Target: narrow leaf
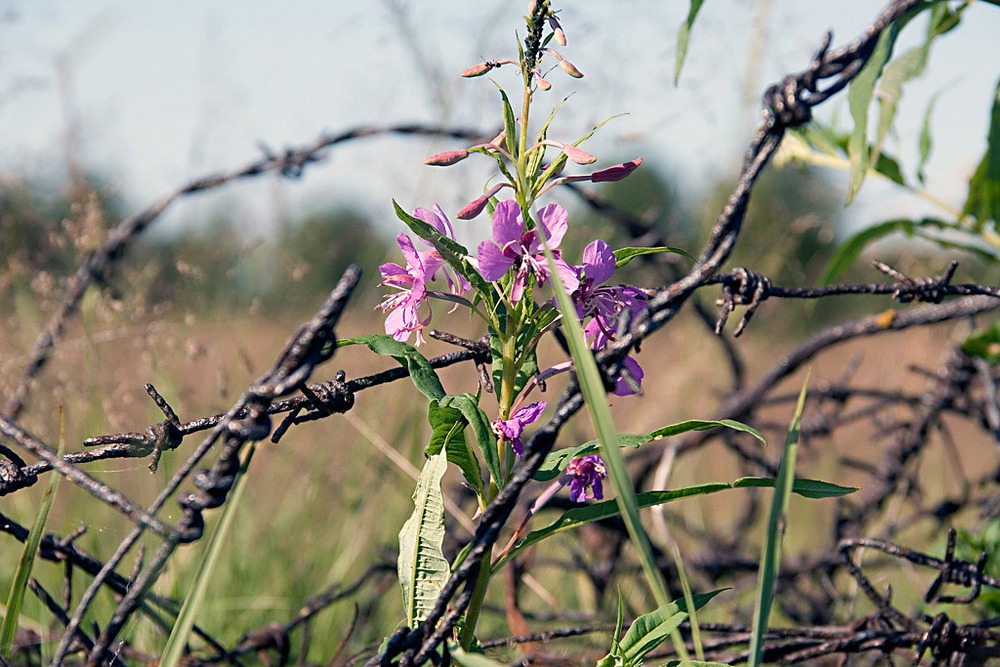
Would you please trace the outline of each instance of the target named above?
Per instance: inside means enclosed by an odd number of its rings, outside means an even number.
[[[807,377],[803,384],[788,431],[775,485],[765,543],[761,555],[756,599],[749,651],[750,667],[760,665],[763,657],[764,641],[780,566],[783,540],[786,531],[789,500],[793,486],[798,447],[800,422],[806,399]]]
[[[49,482],[44,491],[37,511],[24,543],[13,577],[6,601],[5,614],[0,630],[0,658],[12,657],[11,650],[19,622],[20,614],[33,565],[42,536],[49,512],[54,501],[56,491],[61,475],[57,470],[51,470]],[[58,448],[58,453],[61,457],[65,450],[65,416],[61,406],[59,412],[60,426]]]
[[[686,19],[682,24],[678,32],[674,84],[677,85],[686,58],[691,31],[704,0],[690,0],[689,9]]]
[[[619,515],[620,510],[615,500],[606,500],[586,505],[572,508],[563,513],[560,517],[546,527],[531,532],[507,554],[504,559],[497,563],[493,570],[498,570],[506,562],[529,546],[553,535],[573,529],[585,524]],[[636,508],[644,508],[662,504],[689,497],[714,493],[732,488],[729,483],[706,483],[672,490],[654,491],[635,494]]]
[[[490,475],[495,480],[501,480],[500,463],[496,446],[496,437],[493,432],[488,418],[479,406],[475,396],[467,392],[456,396],[449,396],[442,400],[447,405],[460,411],[472,430]]]
[[[382,356],[392,357],[408,370],[411,380],[416,388],[430,399],[443,398],[446,394],[435,371],[426,358],[411,345],[398,341],[387,335],[374,334],[350,338],[338,339],[338,347],[361,344],[366,346],[373,352]]]
[[[251,442],[249,446],[218,523],[206,545],[205,554],[199,564],[193,580],[184,600],[164,649],[160,663],[161,667],[176,667],[182,663],[190,635],[196,620],[201,611],[207,591],[215,570],[225,550],[238,508],[245,493],[247,477],[246,472],[255,452],[257,442]]]
[[[854,122],[854,127],[848,142],[848,149],[851,165],[851,174],[848,199],[849,204],[860,188],[869,167],[871,157],[867,134],[870,104],[875,91],[875,85],[891,55],[893,46],[900,29],[898,23],[893,23],[883,31],[878,40],[872,55],[858,74],[849,85],[848,95],[849,109]]]
[[[696,258],[687,252],[681,249],[672,247],[660,246],[662,247],[628,247],[614,250],[614,254],[616,261],[616,269],[620,268],[628,263],[635,258],[643,255],[665,253],[673,253],[681,255],[696,262]]]
[[[857,487],[847,487],[828,482],[803,478],[795,478],[792,486],[791,492],[810,499],[823,499],[848,495],[857,491]],[[774,480],[769,478],[745,477],[736,480],[732,484],[733,488],[762,487],[774,487]]]
[[[766,442],[761,434],[751,427],[734,420],[690,420],[671,425],[643,434],[618,434],[619,445],[623,447],[637,448],[651,442],[692,431],[702,431],[720,427],[725,427],[750,434],[766,445]],[[533,478],[537,481],[549,481],[559,476],[573,459],[601,451],[597,439],[577,446],[561,449],[549,454]]]
[[[442,547],[444,535],[444,508],[441,481],[447,467],[446,452],[441,452],[426,461],[413,496],[415,509],[399,533],[398,573],[408,627],[414,628],[427,617],[450,573],[448,563],[443,554]]]

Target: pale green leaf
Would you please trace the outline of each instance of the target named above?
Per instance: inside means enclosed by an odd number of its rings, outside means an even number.
[[[408,626],[413,628],[426,619],[450,573],[449,565],[443,554],[442,547],[445,529],[444,524],[444,506],[441,481],[447,467],[446,452],[441,452],[426,461],[413,496],[415,510],[399,532],[398,574]]]
[[[677,85],[685,61],[689,44],[690,36],[694,23],[703,4],[704,0],[690,0],[688,13],[678,32],[677,43],[674,84]]]

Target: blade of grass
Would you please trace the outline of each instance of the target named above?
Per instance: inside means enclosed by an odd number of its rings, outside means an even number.
[[[749,667],[755,667],[762,663],[764,640],[774,595],[775,585],[780,567],[783,538],[786,531],[787,513],[794,480],[801,415],[804,408],[808,378],[808,374],[803,383],[788,431],[775,485],[775,489],[770,512],[765,543],[761,556],[756,599],[749,652]]]
[[[37,512],[22,550],[6,602],[6,614],[0,627],[0,657],[9,658],[16,631],[18,627],[20,614],[34,561],[43,533],[49,512],[54,501],[56,489],[60,478],[58,471],[51,470],[49,483],[44,492]],[[60,427],[58,447],[58,454],[62,456],[65,449],[65,414],[60,406],[59,413]]]
[[[219,561],[233,525],[236,511],[245,492],[246,484],[246,472],[256,449],[256,442],[251,442],[230,493],[230,497],[224,508],[218,524],[207,542],[205,554],[199,565],[191,585],[186,595],[159,662],[160,667],[177,667],[183,658],[185,649],[195,621],[201,610],[207,589],[215,568]]]

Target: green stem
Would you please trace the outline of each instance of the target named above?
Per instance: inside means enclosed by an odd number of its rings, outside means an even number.
[[[460,642],[464,650],[470,649],[475,638],[475,629],[486,594],[491,575],[490,558],[488,553],[481,562],[479,572],[468,610],[466,614],[465,625]]]

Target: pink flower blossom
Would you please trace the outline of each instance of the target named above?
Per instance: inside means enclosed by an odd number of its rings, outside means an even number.
[[[400,234],[396,239],[406,261],[405,267],[392,263],[387,263],[379,266],[383,285],[400,291],[387,295],[378,307],[384,313],[388,313],[385,323],[385,331],[397,341],[406,342],[415,331],[417,345],[425,342],[420,331],[430,323],[432,317],[428,306],[426,316],[420,316],[421,306],[425,303],[427,295],[425,283],[437,268],[432,265],[425,265],[424,258],[414,247],[411,239],[405,234]]]
[[[532,274],[541,285],[548,280],[550,274],[537,229],[525,231],[525,225],[518,203],[513,200],[505,200],[497,205],[493,219],[493,241],[483,241],[478,248],[479,271],[488,282],[497,282],[512,268],[517,272],[511,290],[511,301],[515,303],[521,299]],[[568,292],[575,290],[579,284],[576,270],[564,261],[557,247],[567,231],[568,213],[557,204],[549,204],[538,213],[538,224],[544,232],[548,247],[552,251],[559,276]]]

